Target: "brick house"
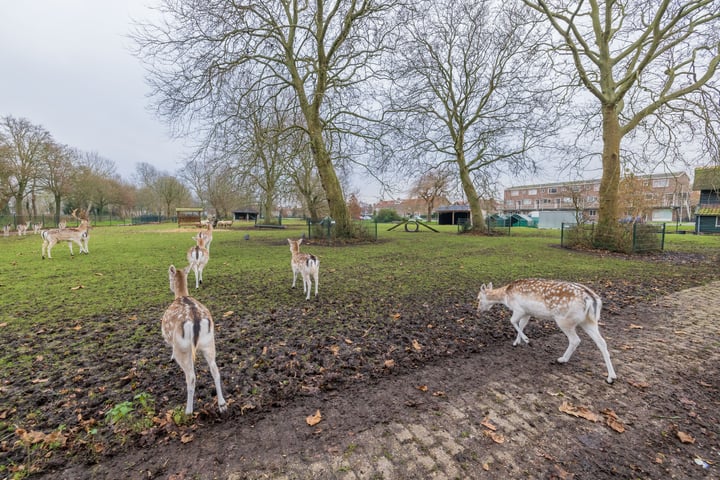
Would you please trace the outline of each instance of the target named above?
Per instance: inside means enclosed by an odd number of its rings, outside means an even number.
[[[683,172],[661,174],[639,175],[624,180],[633,182],[624,199],[626,211],[623,216],[639,216],[646,221],[690,221],[692,214],[692,206],[690,178]],[[511,187],[505,190],[502,209],[506,213],[515,213],[528,214],[532,212],[553,211],[582,212],[588,221],[597,221],[599,203],[600,179],[550,183]]]

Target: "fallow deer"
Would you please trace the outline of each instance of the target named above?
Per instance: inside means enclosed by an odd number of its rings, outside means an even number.
[[[292,288],[295,288],[297,274],[300,273],[303,281],[303,293],[306,293],[306,300],[310,299],[313,278],[315,283],[315,296],[318,297],[319,260],[315,255],[300,252],[299,248],[302,241],[302,237],[298,240],[294,240],[288,239],[292,256],[291,259],[291,266],[293,274],[293,279]]]
[[[170,285],[170,290],[174,293],[175,299],[166,310],[162,318],[162,333],[165,340],[172,348],[172,357],[182,369],[185,375],[187,390],[187,395],[185,413],[190,415],[193,411],[193,405],[196,380],[195,366],[196,352],[201,351],[208,365],[215,384],[219,411],[224,413],[227,409],[227,405],[222,393],[220,373],[216,363],[216,353],[214,335],[214,324],[210,311],[200,302],[189,295],[187,285],[187,277],[190,266],[183,269],[176,269],[175,265],[170,265],[168,272]]]
[[[196,245],[190,248],[187,253],[187,259],[189,263],[189,268],[194,271],[196,283],[196,290],[202,282],[202,277],[203,271],[209,260],[209,252],[206,247],[203,235],[199,235],[193,238],[197,241]]]
[[[41,252],[43,260],[47,251],[47,257],[51,258],[51,251],[54,245],[61,241],[67,241],[71,255],[74,257],[72,242],[78,244],[80,248],[80,253],[89,254],[88,244],[89,236],[89,218],[87,212],[81,212],[79,217],[76,215],[77,209],[72,212],[72,216],[80,220],[80,225],[76,228],[65,228],[51,229],[42,231],[42,235],[43,242]]]
[[[556,360],[560,363],[567,363],[581,341],[575,330],[579,326],[589,335],[601,351],[607,370],[607,382],[612,383],[617,377],[611,362],[606,342],[600,334],[598,325],[602,306],[601,298],[592,290],[583,284],[562,281],[535,279],[521,279],[499,288],[493,288],[492,283],[482,285],[478,297],[478,311],[487,311],[495,304],[502,304],[513,311],[511,322],[518,333],[513,345],[517,346],[522,342],[529,343],[529,339],[523,332],[531,316],[546,319],[553,319],[568,338],[569,344],[563,356]]]

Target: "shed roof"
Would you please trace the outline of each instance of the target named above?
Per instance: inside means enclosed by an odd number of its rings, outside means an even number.
[[[703,216],[720,216],[720,206],[714,206],[710,207],[706,207],[698,208],[695,213],[696,215]]]
[[[471,211],[469,205],[444,205],[446,206],[441,206],[436,209],[436,212],[453,212],[451,211],[460,212],[467,212]]]
[[[178,212],[200,212],[204,209],[201,207],[179,207],[175,209]]]
[[[706,168],[699,168],[695,169],[695,174],[693,186],[693,190],[720,190],[720,167],[710,167]]]

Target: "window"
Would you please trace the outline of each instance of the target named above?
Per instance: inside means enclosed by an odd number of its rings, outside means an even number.
[[[548,189],[549,193],[556,193],[558,192],[557,188],[553,187],[552,187]]]
[[[532,203],[531,199],[523,199],[522,202],[523,205],[532,205]]]
[[[599,191],[600,189],[600,184],[598,183],[596,184],[594,184],[594,191]]]
[[[653,188],[661,188],[668,187],[669,183],[669,179],[665,178],[663,179],[656,179],[652,181],[652,184]]]
[[[592,217],[596,217],[597,215],[597,210],[591,209],[587,211],[588,216]]]
[[[568,203],[566,204],[572,203],[572,198],[570,197],[563,197],[563,200],[562,198],[563,203]]]
[[[718,216],[717,215],[716,220],[715,226],[718,228],[720,228],[720,216]]]
[[[506,206],[511,207],[512,207],[514,203],[513,200],[506,200],[505,203]]]
[[[511,196],[518,196],[519,194],[519,190],[511,190]]]
[[[532,189],[528,190],[528,195],[537,195],[537,190],[535,189]]]

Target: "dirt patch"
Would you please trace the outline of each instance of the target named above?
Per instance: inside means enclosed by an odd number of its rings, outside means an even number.
[[[509,313],[500,307],[480,316],[462,297],[447,295],[431,299],[370,297],[377,308],[371,310],[342,301],[324,301],[266,312],[260,319],[234,315],[218,321],[218,360],[231,409],[222,418],[217,415],[209,372],[202,362],[198,370],[197,415],[187,423],[175,414],[184,403],[184,380],[165,345],[142,342],[146,335],[157,335],[157,323],[134,321],[139,340],[127,339],[126,318],[93,318],[63,327],[40,328],[26,337],[6,336],[7,348],[16,348],[19,355],[36,355],[32,370],[2,379],[0,417],[4,427],[0,455],[8,476],[33,469],[49,478],[118,478],[118,471],[129,472],[127,478],[218,478],[249,471],[248,478],[278,475],[344,455],[359,435],[387,425],[421,423],[450,407],[463,411],[452,434],[460,448],[451,462],[469,469],[484,469],[486,454],[495,455],[488,478],[658,478],[687,468],[687,478],[713,478],[720,460],[717,343],[693,334],[697,327],[683,326],[682,305],[657,300],[672,292],[704,282],[713,275],[713,262],[690,256],[671,260],[698,263],[697,277],[677,279],[662,275],[642,285],[620,280],[591,285],[604,297],[602,332],[610,344],[620,379],[612,388],[603,383],[605,373],[596,347],[586,338],[570,364],[561,366],[552,363],[565,348],[564,338],[552,323],[532,321],[526,330],[532,347],[513,349]],[[535,425],[508,424],[506,433],[513,441],[499,447],[490,439],[463,435],[470,427],[482,432],[480,423],[487,412],[509,417],[515,410],[535,412]],[[560,395],[595,412],[613,408],[628,431],[614,434],[608,427],[556,413]],[[314,429],[304,419],[320,408],[326,419]],[[396,479],[413,470],[395,465]],[[163,308],[157,306],[147,317],[160,318]],[[328,479],[353,469],[337,468]],[[132,409],[123,421],[122,402]],[[297,478],[322,478],[306,471]],[[368,312],[386,311],[386,316],[368,316]],[[662,264],[668,256],[647,259]],[[678,434],[690,435],[685,444]]]

